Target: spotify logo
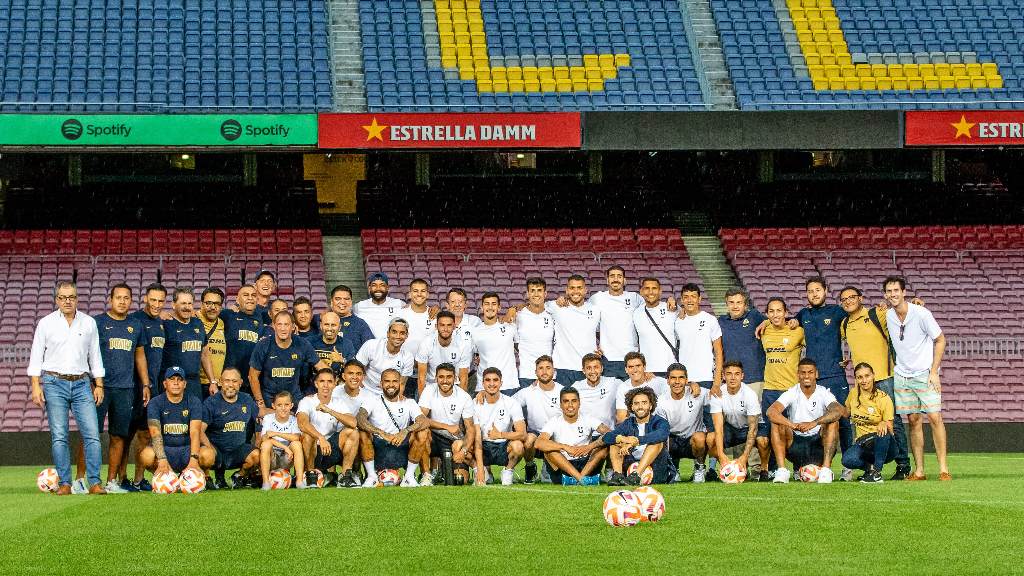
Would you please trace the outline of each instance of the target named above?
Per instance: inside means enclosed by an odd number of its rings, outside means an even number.
[[[242,127],[240,123],[233,119],[225,120],[221,125],[220,132],[223,138],[228,141],[233,141],[239,138],[242,132]]]
[[[64,137],[69,140],[77,140],[82,135],[83,127],[79,121],[75,119],[68,119],[61,124],[61,132]]]

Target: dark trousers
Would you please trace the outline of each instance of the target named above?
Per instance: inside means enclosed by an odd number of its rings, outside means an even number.
[[[876,471],[881,471],[885,463],[893,461],[896,455],[897,443],[893,441],[893,434],[874,438],[868,442],[852,444],[842,456],[842,463],[845,468],[866,470],[872,465]]]

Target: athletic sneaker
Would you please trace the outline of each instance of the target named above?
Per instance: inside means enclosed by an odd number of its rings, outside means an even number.
[[[547,466],[543,466],[540,470],[540,483],[552,483],[552,480],[548,470]]]
[[[144,478],[141,480],[133,484],[138,491],[143,492],[152,492],[152,486],[150,482]]]
[[[707,468],[705,476],[706,481],[711,482],[718,482],[720,481],[719,477],[715,468]]]
[[[896,469],[890,480],[894,481],[898,481],[905,480],[909,475],[911,471],[910,466],[898,465]]]
[[[537,475],[537,466],[535,462],[530,462],[525,465],[525,477],[524,484],[532,484],[536,481]]]
[[[705,477],[706,469],[702,466],[695,466],[693,473],[692,483],[704,483],[706,479]]]
[[[626,486],[626,478],[621,472],[613,472],[607,483],[609,487],[610,486]]]
[[[626,475],[626,484],[633,486],[639,486],[642,482],[641,478],[638,473],[634,472]]]
[[[263,491],[269,491],[272,489],[271,488],[270,484],[264,483],[266,484],[262,484],[261,489]]]
[[[778,468],[775,472],[773,483],[789,483],[791,474],[790,470],[787,468]]]
[[[373,475],[369,475],[366,479],[362,486],[364,488],[374,488],[379,486],[379,481],[377,477]]]
[[[305,472],[305,482],[303,483],[303,487],[307,486],[311,488],[317,488],[317,477],[316,473],[311,470]]]
[[[89,490],[88,484],[84,478],[77,478],[72,484],[72,494],[79,495],[88,494]]]
[[[312,485],[308,484],[305,480],[299,480],[301,481],[297,481],[294,485],[294,488],[297,489],[301,490],[309,488],[312,488],[316,485]]]
[[[134,484],[126,479],[124,479],[121,483],[120,487],[127,492],[131,493],[135,493],[140,491]]]
[[[601,479],[599,474],[594,474],[596,475],[583,476],[582,480],[580,483],[581,485],[590,486],[599,486]]]
[[[831,469],[827,468],[822,468],[819,472],[817,479],[817,483],[824,484],[832,483],[834,479],[834,474]],[[851,472],[851,479],[852,477],[852,470]]]
[[[561,482],[563,486],[574,486],[579,484],[575,478],[567,474],[562,474],[562,480]]]
[[[351,470],[348,470],[338,478],[336,486],[340,488],[345,488],[358,487],[359,485],[356,481]]]
[[[494,483],[494,479],[491,472],[490,467],[491,466],[487,466],[486,469],[486,483],[487,485],[491,485]]]
[[[757,478],[757,482],[770,482],[772,478],[771,474],[769,472],[762,470],[759,474]]]
[[[840,477],[840,482],[849,482],[853,480],[853,470],[848,468],[844,467]]]
[[[421,476],[419,483],[420,486],[432,486],[434,482],[434,476],[429,472],[424,472]]]
[[[124,494],[129,492],[122,488],[119,483],[115,480],[108,481],[104,487],[108,494]]]
[[[506,468],[502,470],[501,475],[501,484],[504,486],[512,486],[514,478],[514,471]]]
[[[870,470],[860,477],[860,483],[869,483],[867,484],[877,483],[879,484],[883,482],[882,476],[878,471],[874,470]]]
[[[212,490],[222,490],[228,488],[227,484],[225,480],[221,478],[219,478],[212,480],[208,480],[207,485],[207,489]]]
[[[409,475],[404,477],[400,485],[402,487],[419,487],[420,485],[413,476]]]
[[[249,481],[243,474],[240,470],[232,474],[230,478],[230,486],[234,489],[240,489],[250,487]]]

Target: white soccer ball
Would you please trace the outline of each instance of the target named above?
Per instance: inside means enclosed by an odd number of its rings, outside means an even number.
[[[732,461],[720,468],[719,473],[719,477],[722,482],[728,484],[736,484],[741,483],[747,478],[747,470],[735,461]]]
[[[51,468],[46,468],[39,472],[37,476],[37,487],[44,492],[54,492],[58,490],[59,484],[59,476],[55,468],[49,467]]]
[[[179,477],[179,488],[182,493],[195,494],[204,491],[206,487],[206,477],[204,473],[188,467]]]
[[[603,512],[605,520],[609,525],[617,527],[623,527],[634,526],[643,520],[643,514],[640,507],[640,502],[636,495],[632,492],[624,490],[620,490],[610,493],[606,498],[603,505]]]
[[[275,469],[270,474],[270,488],[273,490],[289,489],[292,484],[292,476],[288,470],[282,469]]]
[[[814,464],[807,464],[799,469],[798,473],[798,477],[801,481],[811,483],[816,482],[822,468]]]
[[[160,494],[172,494],[178,491],[179,487],[179,480],[178,475],[173,472],[167,472],[153,476],[152,485],[152,492]]]
[[[661,493],[652,487],[648,486],[642,486],[633,491],[634,496],[637,498],[640,508],[642,516],[642,521],[646,521],[655,522],[661,519],[665,512],[665,500]]]
[[[639,473],[642,485],[646,486],[652,484],[654,477],[653,471],[651,467],[646,467],[642,473]],[[628,476],[629,474],[638,473],[639,466],[639,462],[634,462],[629,467],[626,474]]]
[[[312,471],[316,477],[316,480],[314,486],[317,488],[321,488],[325,485],[326,481],[325,475],[318,469],[313,469]]]
[[[378,473],[378,479],[381,486],[396,486],[400,483],[401,479],[397,470],[391,469],[385,469]]]

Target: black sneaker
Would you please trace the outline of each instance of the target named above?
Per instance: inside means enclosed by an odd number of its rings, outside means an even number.
[[[339,486],[346,488],[355,488],[360,486],[360,484],[355,478],[352,471],[348,470],[343,474],[339,480]]]
[[[758,483],[759,482],[770,482],[771,478],[767,470],[762,470],[759,474],[757,478]]]
[[[305,472],[305,484],[307,488],[318,488],[318,476],[314,471],[310,470]]]
[[[870,470],[862,476],[859,481],[862,483],[882,483],[883,481],[881,474],[875,470]]]
[[[144,478],[138,482],[134,483],[136,489],[141,492],[152,492],[152,486],[149,481]]]
[[[898,465],[894,473],[890,479],[892,481],[901,481],[906,479],[909,475],[911,471],[910,467],[906,466]]]
[[[225,482],[221,479],[209,479],[208,477],[206,486],[208,490],[221,490],[227,488]]]
[[[537,476],[537,466],[535,462],[530,462],[525,465],[525,475],[524,484],[534,484],[536,480]]]
[[[608,480],[607,485],[610,486],[625,486],[627,482],[626,477],[622,473],[618,472],[613,472]]]
[[[705,474],[705,482],[721,482],[717,472],[714,468],[707,468]]]
[[[639,474],[634,472],[626,476],[626,483],[631,486],[639,486],[641,483],[641,478]]]

